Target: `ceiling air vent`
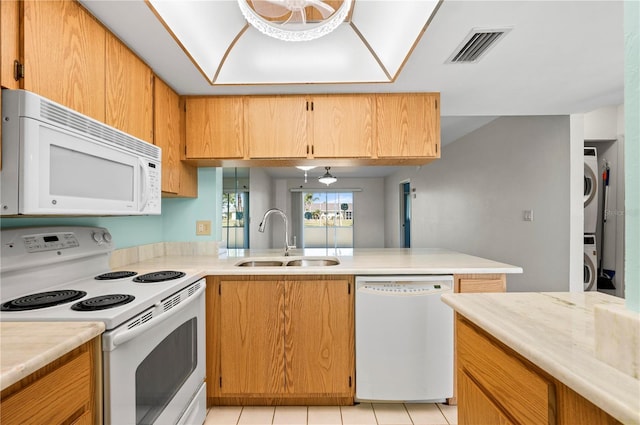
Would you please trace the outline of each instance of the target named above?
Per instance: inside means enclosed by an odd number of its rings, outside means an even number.
[[[498,40],[502,39],[505,34],[511,30],[511,28],[503,28],[499,29],[473,29],[454,51],[454,53],[448,58],[447,63],[474,63],[480,60],[483,55],[491,48],[495,45]]]

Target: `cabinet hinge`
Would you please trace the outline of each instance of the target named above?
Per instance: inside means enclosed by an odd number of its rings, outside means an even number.
[[[14,77],[15,81],[19,81],[20,79],[24,78],[25,74],[25,66],[17,60],[14,60]]]
[[[352,387],[352,378],[353,377],[349,376],[349,387]]]

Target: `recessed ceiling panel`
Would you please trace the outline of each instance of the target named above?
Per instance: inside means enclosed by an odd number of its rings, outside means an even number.
[[[379,59],[391,78],[394,79],[427,25],[439,2],[427,0],[401,0],[391,1],[369,0],[358,0],[354,4],[352,23],[366,40]]]
[[[217,84],[284,84],[295,83],[388,82],[387,77],[367,47],[353,30],[348,23],[344,23],[333,32],[319,39],[303,42],[287,42],[267,37],[251,27],[239,38],[227,57],[215,82]]]
[[[233,41],[247,24],[238,9],[237,2],[224,0],[220,1],[183,1],[149,0],[149,4],[168,29],[195,63],[206,76],[209,81],[213,80],[225,55]]]

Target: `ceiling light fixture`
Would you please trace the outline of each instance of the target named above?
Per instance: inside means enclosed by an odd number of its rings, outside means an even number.
[[[337,182],[337,178],[331,175],[329,171],[331,167],[325,167],[326,171],[326,173],[318,179],[319,182],[327,185],[328,186],[333,183]]]
[[[313,169],[317,167],[315,166],[297,166],[295,167],[303,171],[304,171],[304,183],[307,183],[308,171]]]
[[[245,19],[250,24],[263,34],[283,41],[308,41],[316,39],[328,34],[337,28],[345,19],[350,11],[352,0],[344,0],[342,5],[337,10],[320,0],[238,0],[239,7]],[[320,13],[323,19],[317,22],[308,22],[305,10],[308,7],[313,7]],[[284,19],[278,22],[274,19]]]

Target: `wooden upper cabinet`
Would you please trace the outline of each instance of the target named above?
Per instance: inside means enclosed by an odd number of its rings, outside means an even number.
[[[156,145],[162,149],[162,191],[177,194],[180,188],[180,144],[181,140],[180,131],[180,100],[178,95],[165,83],[157,77],[154,82],[154,141]]]
[[[186,103],[186,140],[187,150],[186,157],[190,159],[209,158],[244,158],[243,139],[243,103],[241,97],[202,97],[200,98],[187,98]]]
[[[23,1],[23,61],[25,72],[22,88],[36,93],[100,121],[105,121],[105,46],[106,30],[87,12],[76,1]]]
[[[16,89],[20,88],[19,81],[14,78],[14,61],[20,60],[20,49],[19,22],[20,18],[19,7],[19,2],[16,0],[2,0],[0,3],[0,86],[5,88]]]
[[[150,68],[113,35],[108,34],[106,40],[106,123],[133,136],[149,142],[153,142],[153,74]]]
[[[373,121],[374,95],[315,95],[312,99],[312,124],[313,128],[312,147],[312,156],[316,158],[345,158],[370,157],[373,137]]]
[[[309,105],[307,98],[303,96],[259,96],[245,98],[244,107],[244,114],[245,134],[249,157],[254,159],[267,158],[306,158],[310,149],[308,138],[308,118],[307,109]]]
[[[423,157],[440,158],[440,130],[439,93],[403,93],[401,94],[376,94],[376,119],[378,158],[397,158],[401,157],[408,158]]]

